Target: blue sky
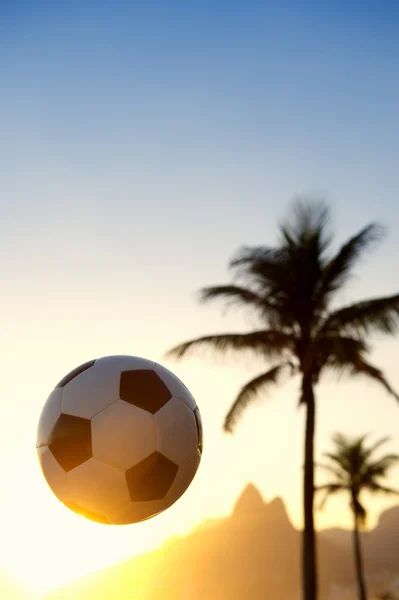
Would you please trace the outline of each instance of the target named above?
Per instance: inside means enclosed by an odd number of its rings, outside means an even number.
[[[240,316],[224,319],[218,307],[199,308],[194,295],[199,286],[227,281],[226,262],[241,244],[274,243],[277,221],[285,214],[294,195],[308,193],[326,196],[333,206],[338,242],[376,218],[388,226],[389,236],[360,271],[341,301],[398,291],[397,268],[399,217],[399,80],[397,76],[399,8],[396,2],[124,2],[21,2],[0,5],[0,69],[2,85],[0,100],[0,264],[3,280],[0,302],[2,318],[0,405],[14,424],[2,433],[5,451],[16,452],[29,480],[37,480],[25,458],[33,449],[36,418],[52,386],[71,368],[98,355],[126,352],[161,360],[164,350],[185,338],[249,325]],[[206,471],[217,481],[218,466],[229,451],[236,455],[262,439],[245,437],[255,423],[250,415],[233,442],[221,441],[220,424],[237,388],[249,378],[245,368],[232,361],[223,371],[200,362],[176,368],[197,394],[210,444],[218,448]],[[397,435],[395,410],[384,394],[359,383],[320,392],[345,410],[346,421],[334,416],[334,404],[321,402],[318,444],[325,449],[332,426],[358,433],[375,428],[376,433]],[[299,466],[291,461],[292,449],[286,447],[284,482],[276,476],[271,492],[283,495],[295,521],[300,519]],[[264,407],[264,421],[273,414],[275,430],[283,421],[300,457],[303,434],[291,405],[287,413],[277,404],[275,409]],[[378,344],[374,357],[398,387],[396,341]],[[225,488],[230,501],[250,477],[262,487],[263,465],[242,468]],[[221,402],[214,415],[212,386],[216,386]],[[16,388],[14,380],[22,363],[27,373]],[[229,509],[223,502],[215,508],[209,503],[209,514]],[[324,522],[341,522],[337,511]],[[6,506],[19,506],[14,494]],[[366,397],[368,410],[358,417]],[[282,397],[296,396],[296,387]]]
[[[56,214],[62,215],[65,225],[99,226],[119,227],[121,213],[132,217],[138,208],[145,219],[157,214],[171,227],[188,223],[198,231],[198,240],[208,227],[230,237],[222,253],[249,237],[244,228],[263,237],[260,215],[275,221],[276,209],[294,194],[313,190],[329,194],[336,203],[351,201],[352,213],[361,203],[367,217],[374,202],[382,200],[393,211],[397,181],[395,154],[398,149],[397,111],[399,84],[395,73],[398,57],[397,26],[399,11],[395,3],[351,3],[349,10],[343,2],[324,9],[317,3],[254,3],[220,2],[216,10],[211,3],[147,2],[145,8],[127,3],[72,3],[64,8],[48,3],[24,3],[3,9],[1,62],[3,85],[1,101],[2,159],[5,175],[2,202],[7,205],[14,199],[26,208],[19,217],[42,225]],[[11,209],[3,209],[10,220]],[[22,190],[28,186],[30,199]]]
[[[202,278],[192,273],[192,261],[206,280],[221,276],[228,257],[240,243],[261,242],[271,235],[286,203],[297,193],[324,193],[337,207],[337,224],[343,236],[377,216],[393,225],[398,223],[397,192],[398,119],[399,79],[395,76],[398,57],[397,29],[399,10],[394,2],[321,5],[317,3],[236,2],[204,3],[163,2],[131,3],[71,3],[63,8],[49,2],[3,6],[1,67],[3,86],[0,102],[0,152],[3,171],[1,186],[1,246],[13,271],[23,253],[26,261],[38,260],[43,270],[49,260],[48,239],[54,235],[59,241],[51,253],[74,271],[92,269],[91,256],[115,257],[124,263],[133,257],[160,276],[168,268],[168,278],[188,276],[186,291]]]

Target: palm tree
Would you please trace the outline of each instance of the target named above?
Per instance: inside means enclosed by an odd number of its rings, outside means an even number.
[[[236,276],[232,283],[203,288],[200,296],[203,301],[218,299],[246,307],[259,319],[259,329],[245,333],[230,333],[205,336],[179,345],[166,354],[179,359],[192,351],[207,347],[220,352],[231,350],[252,352],[272,363],[270,368],[245,385],[240,391],[225,419],[224,429],[231,433],[242,412],[259,394],[279,384],[284,376],[299,374],[301,381],[299,405],[305,407],[306,413],[304,477],[304,526],[302,559],[304,600],[317,600],[316,555],[314,524],[314,472],[315,388],[324,372],[329,369],[367,377],[376,381],[399,400],[381,371],[367,360],[368,347],[366,340],[368,334],[377,331],[392,335],[398,329],[399,295],[372,299],[331,310],[331,302],[347,281],[363,252],[375,241],[381,237],[382,229],[376,224],[370,224],[345,243],[334,256],[329,251],[332,239],[327,227],[330,214],[327,206],[322,203],[298,199],[293,206],[291,217],[279,225],[280,238],[276,247],[243,247],[229,264]]]
[[[328,459],[328,463],[319,465],[333,476],[331,480],[316,489],[325,493],[320,508],[324,507],[326,501],[331,495],[343,492],[348,494],[351,509],[353,513],[353,538],[355,563],[359,600],[367,600],[366,586],[361,551],[359,530],[366,524],[367,512],[360,500],[361,493],[365,491],[372,493],[399,494],[399,491],[386,486],[383,481],[387,477],[387,472],[393,465],[399,461],[399,454],[387,454],[377,459],[373,458],[375,451],[383,444],[387,442],[389,438],[382,438],[368,448],[365,443],[367,436],[359,437],[353,440],[341,434],[334,434],[333,441],[335,445],[334,451],[323,455]]]

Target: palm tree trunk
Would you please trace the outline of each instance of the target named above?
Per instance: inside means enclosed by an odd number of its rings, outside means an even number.
[[[304,505],[304,526],[302,548],[302,567],[303,587],[302,596],[303,600],[317,600],[316,553],[316,542],[315,538],[313,510],[314,506],[314,443],[315,421],[315,401],[312,381],[310,375],[304,374],[302,382],[302,398],[305,403],[306,411],[305,451],[303,493]]]
[[[364,577],[364,571],[361,550],[360,538],[358,526],[358,519],[356,514],[354,511],[354,524],[353,537],[354,547],[355,565],[357,581],[358,589],[358,594],[359,600],[367,600],[366,587]]]

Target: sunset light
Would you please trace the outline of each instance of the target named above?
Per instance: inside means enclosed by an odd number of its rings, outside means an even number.
[[[351,481],[322,508],[308,473],[314,473],[316,486],[331,480],[318,466],[324,452],[333,452],[333,435],[367,436],[368,444],[387,436],[380,456],[399,453],[398,291],[399,180],[397,176],[399,83],[397,76],[399,11],[395,3],[308,5],[257,2],[224,2],[69,3],[21,1],[0,6],[0,26],[2,42],[0,253],[2,279],[0,355],[1,473],[0,600],[265,600],[374,600],[387,589],[399,599],[399,566],[396,541],[399,534],[399,497],[375,491],[373,472],[360,496],[367,512],[364,535],[361,509],[350,504]],[[37,423],[48,396],[61,378],[81,363],[112,355],[138,356],[159,363],[180,377],[199,407],[203,428],[203,451],[198,470],[184,494],[161,514],[135,525],[104,525],[75,514],[53,494],[40,468],[36,449]],[[218,334],[232,335],[201,346],[179,358],[167,352],[190,340]],[[399,489],[399,464],[392,460],[384,485]],[[363,232],[338,263],[332,262],[343,243]],[[213,302],[200,302],[200,289],[225,286],[209,294]],[[241,253],[242,279],[228,264]],[[192,439],[184,439],[199,452],[192,408]],[[363,307],[357,302],[382,297],[381,304]],[[354,561],[353,547],[363,549],[364,563]],[[323,244],[331,226],[333,237],[326,256]],[[292,230],[280,228],[285,217],[292,217]],[[267,373],[262,382],[248,388],[248,381]],[[314,455],[312,451],[312,406],[315,410]],[[321,199],[332,213],[324,223]],[[369,597],[360,597],[362,574]],[[336,314],[339,307],[349,307],[348,314]],[[179,419],[171,412],[171,428]]]

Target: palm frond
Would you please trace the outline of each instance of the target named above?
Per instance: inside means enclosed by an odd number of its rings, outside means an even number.
[[[344,481],[344,475],[343,471],[338,468],[334,467],[333,465],[320,463],[316,463],[315,466],[322,469],[330,474],[335,476],[337,480],[337,482],[342,481]]]
[[[331,452],[327,452],[323,453],[323,456],[337,465],[338,468],[344,471],[346,470],[347,466],[347,455],[339,451],[335,452],[337,453]]]
[[[232,334],[209,335],[186,342],[175,347],[168,351],[166,356],[179,359],[190,353],[205,349],[211,349],[216,352],[224,354],[229,351],[248,351],[256,354],[260,354],[268,358],[281,357],[282,352],[291,351],[294,347],[294,341],[291,335],[285,334],[280,331],[268,330],[263,330],[259,331],[254,331],[247,334],[240,333]]]
[[[364,439],[366,436],[366,434],[358,438],[359,437],[352,438],[347,435],[343,434],[339,432],[335,432],[332,436],[333,442],[337,449],[337,455],[341,455],[342,453],[346,453],[348,449],[354,444],[358,445],[359,439]]]
[[[314,364],[316,369],[322,371],[329,368],[337,370],[345,369],[349,365],[358,361],[362,354],[368,351],[368,346],[362,341],[351,337],[340,335],[324,335],[316,338],[313,343],[312,350],[314,357]]]
[[[366,300],[337,310],[330,314],[322,327],[322,331],[326,332],[329,331],[344,333],[357,336],[363,336],[373,331],[380,332],[387,334],[395,334],[399,329],[399,294],[380,298]]]
[[[364,459],[367,460],[383,445],[390,441],[390,436],[386,436],[379,439],[367,448],[364,448]]]
[[[323,510],[327,501],[331,495],[338,493],[347,489],[344,485],[337,483],[331,482],[315,487],[315,492],[324,492],[323,497],[318,506],[318,510]]]
[[[318,202],[308,202],[298,199],[291,210],[290,219],[280,225],[280,242],[276,248],[263,247],[243,248],[231,262],[230,267],[236,269],[237,278],[251,288],[261,292],[278,311],[281,325],[292,328],[297,327],[304,329],[317,320],[320,309],[314,301],[315,292],[318,288],[325,261],[324,253],[330,242],[326,228],[329,212],[325,204]]]
[[[323,369],[332,369],[336,371],[340,374],[346,374],[350,376],[364,376],[377,382],[384,387],[387,392],[399,401],[399,396],[391,386],[381,370],[367,362],[363,357],[364,353],[362,350],[363,342],[358,340],[359,346],[352,342],[344,345],[337,345],[334,353],[330,354],[328,361],[321,365]]]
[[[354,375],[358,375],[365,376],[377,382],[383,386],[389,394],[393,396],[399,402],[399,395],[395,392],[386,379],[382,371],[369,363],[365,360],[359,359],[356,363],[350,366],[351,373]]]
[[[373,463],[376,467],[381,468],[385,470],[389,469],[392,466],[399,461],[399,454],[392,453],[390,454],[385,455]]]
[[[220,299],[230,301],[235,304],[239,304],[250,305],[257,309],[262,307],[264,300],[260,294],[247,288],[236,285],[221,285],[217,286],[211,286],[203,288],[200,292],[200,301],[204,303],[216,299]]]
[[[253,402],[258,397],[260,392],[268,392],[270,388],[279,384],[284,373],[285,372],[292,373],[291,364],[289,363],[282,363],[271,368],[271,369],[255,378],[248,383],[242,388],[227,415],[224,424],[224,430],[231,434],[238,420],[249,403]]]
[[[320,258],[331,242],[331,235],[327,228],[331,216],[329,207],[323,200],[304,198],[300,196],[294,198],[288,218],[280,223],[280,245],[291,247],[306,246],[310,245],[316,250]]]
[[[399,459],[399,455],[395,454],[388,454],[372,462],[367,462],[366,456],[364,459],[364,464],[365,466],[364,471],[362,474],[362,480],[366,482],[372,480],[374,481],[378,478],[382,478],[386,477],[387,471],[393,466],[398,463]]]
[[[338,252],[326,265],[323,272],[318,293],[319,298],[324,296],[329,295],[338,290],[346,283],[357,261],[366,249],[383,236],[384,230],[380,225],[373,223],[364,228],[357,234],[351,238],[342,246]]]
[[[262,262],[266,265],[268,264],[272,267],[274,267],[281,255],[280,249],[263,246],[242,246],[236,253],[234,257],[229,261],[229,269],[244,268],[250,266],[254,263]]]
[[[363,464],[363,445],[367,435],[364,435],[353,439],[340,433],[335,433],[332,437],[335,446],[335,450],[332,452],[326,452],[322,454],[333,463],[335,469],[342,473],[342,477],[353,482],[353,478],[357,476]]]
[[[237,284],[254,290],[277,306],[281,308],[281,304],[277,303],[279,299],[286,297],[292,286],[292,269],[287,258],[285,250],[280,248],[273,249],[265,247],[244,247],[239,250],[235,257],[231,260],[229,265],[235,272],[234,279]]]
[[[367,489],[372,492],[377,493],[381,492],[382,493],[389,495],[399,495],[399,490],[373,482],[366,486],[366,490]]]
[[[214,300],[223,300],[226,304],[225,309],[238,306],[251,308],[263,318],[272,327],[277,327],[281,320],[281,315],[278,307],[259,291],[255,291],[243,286],[231,284],[232,285],[224,285],[205,287],[200,292],[200,302],[205,303]]]

